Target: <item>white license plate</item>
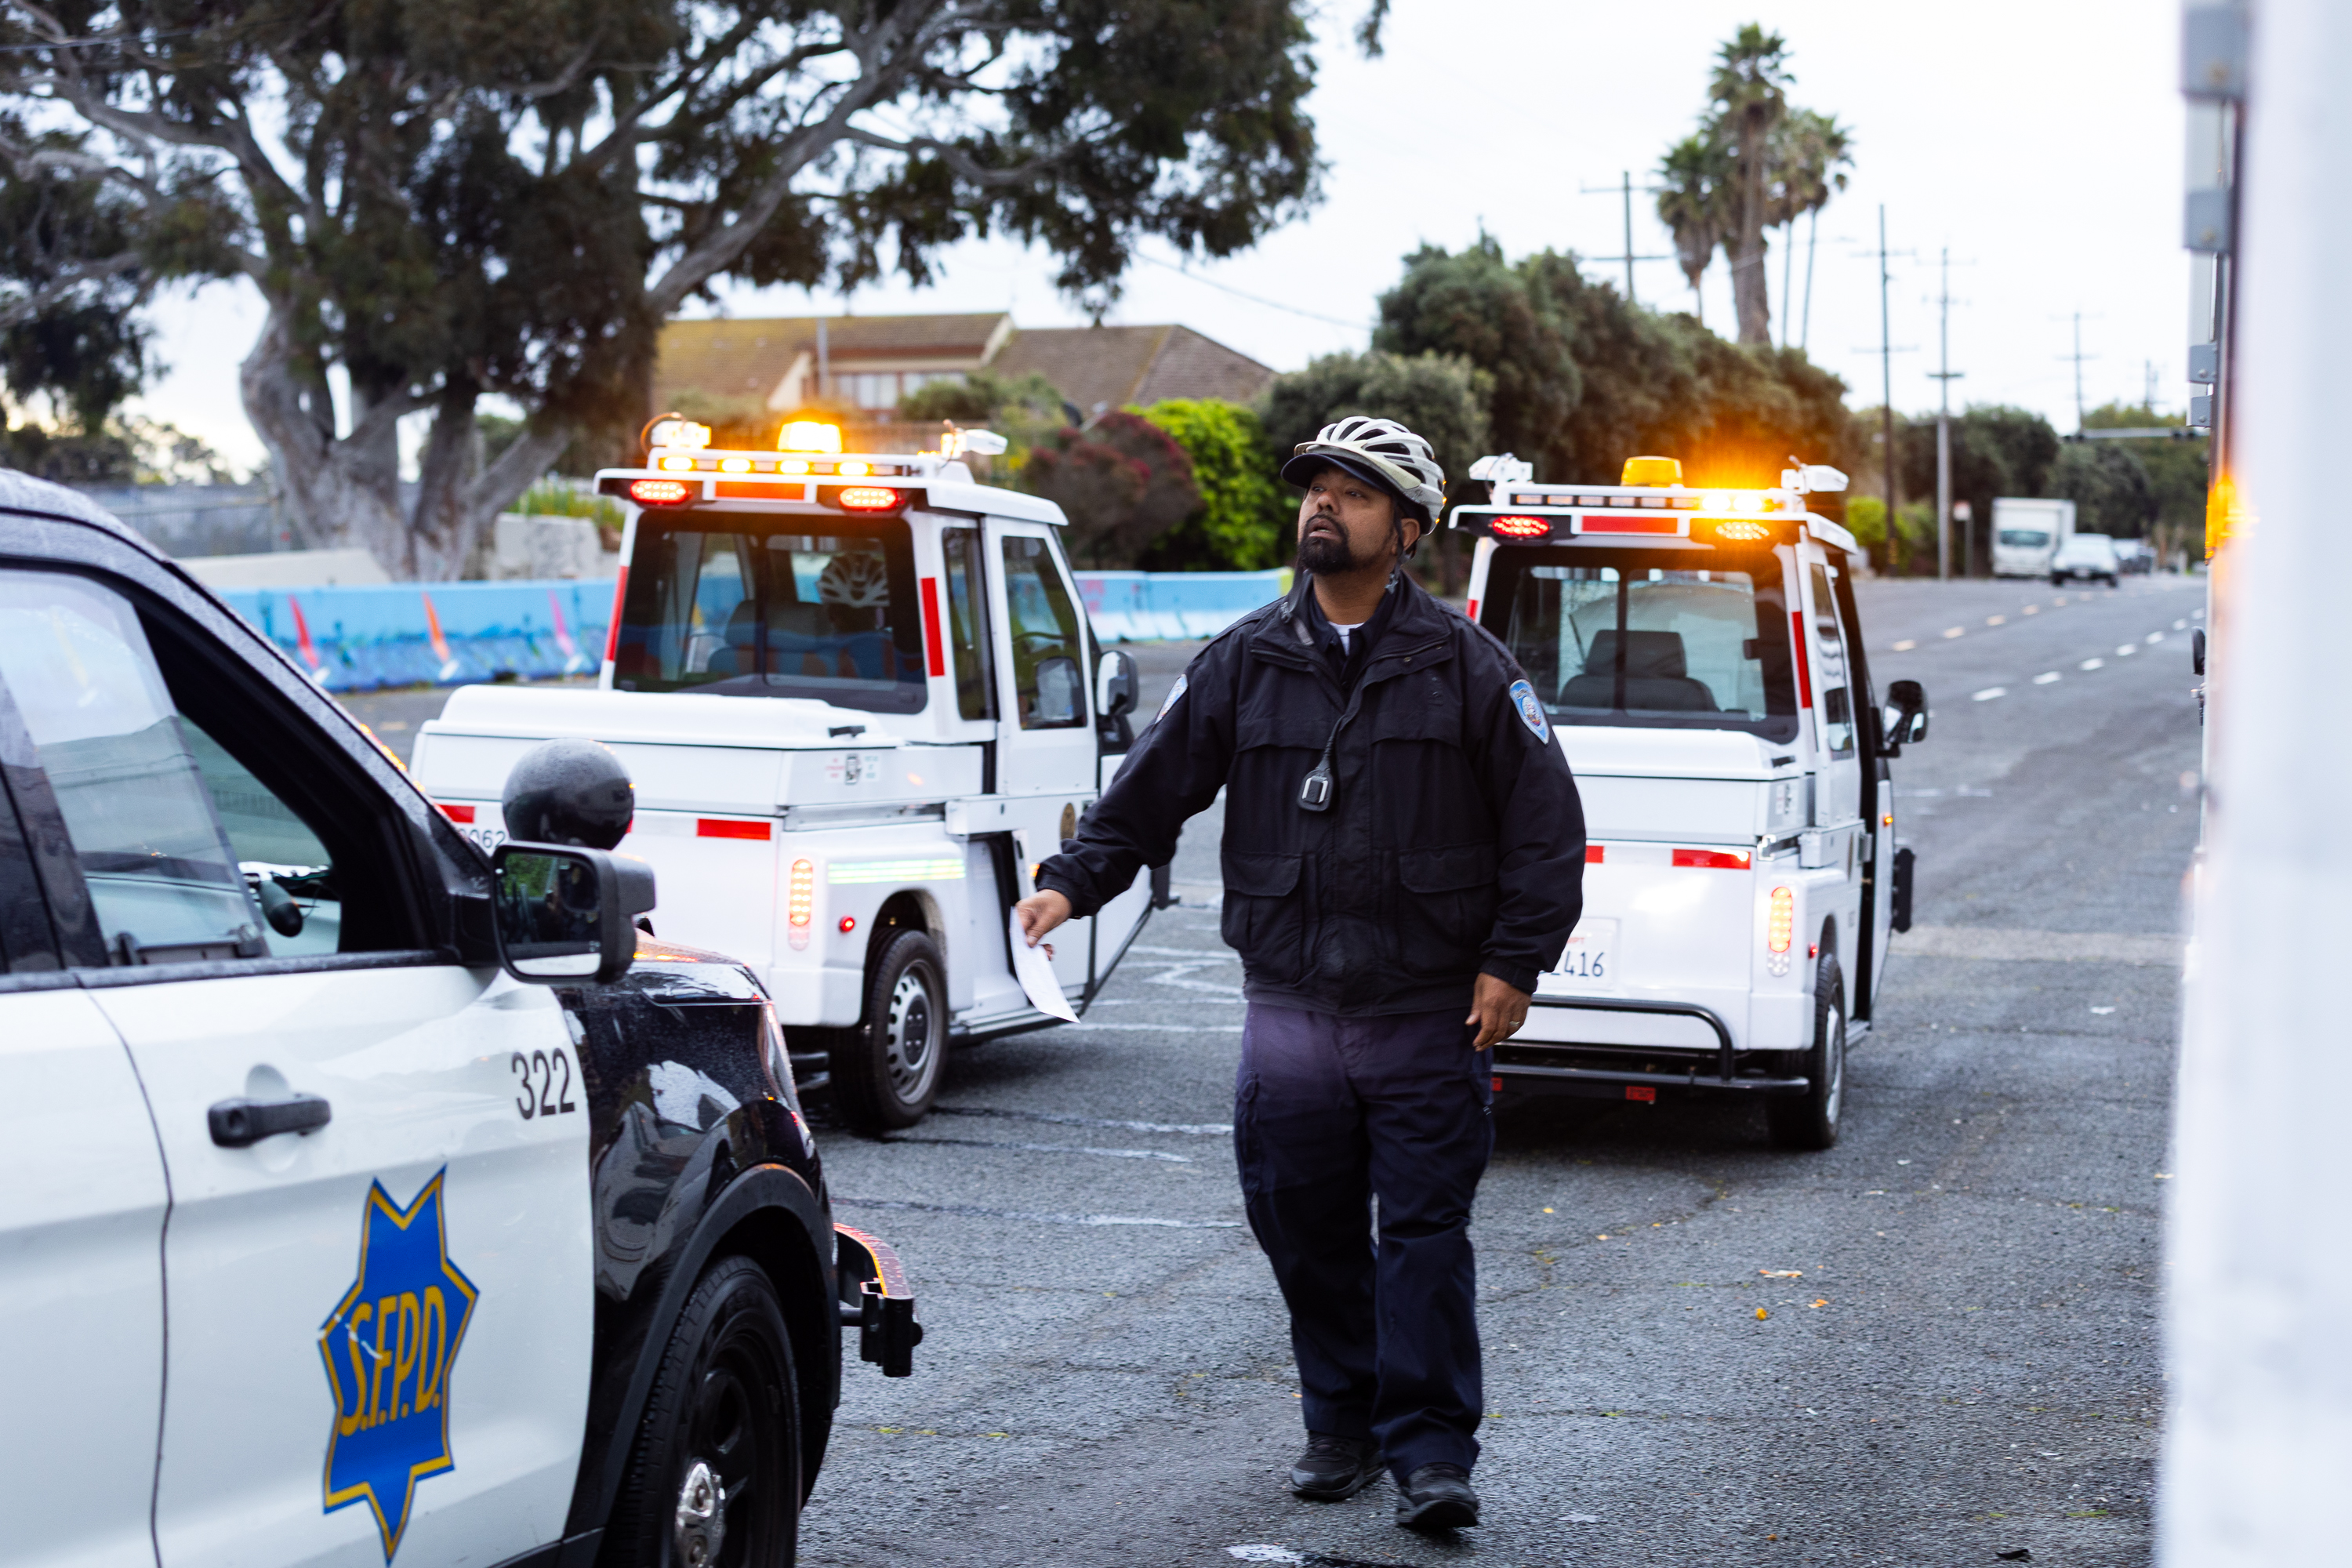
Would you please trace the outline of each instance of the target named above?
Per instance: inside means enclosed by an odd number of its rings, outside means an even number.
[[[1616,919],[1591,918],[1580,921],[1570,938],[1559,963],[1550,978],[1571,990],[1614,990],[1620,983],[1618,971],[1622,957],[1617,942],[1619,922]]]

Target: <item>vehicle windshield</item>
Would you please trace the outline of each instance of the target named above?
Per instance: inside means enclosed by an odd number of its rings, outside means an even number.
[[[2103,562],[2114,558],[2115,546],[2107,536],[2077,534],[2060,546],[2060,558],[2070,561]]]
[[[816,699],[844,707],[882,712],[919,711],[926,694],[908,528],[898,519],[860,521],[719,514],[680,520],[639,518],[615,650],[614,684],[619,689]],[[790,531],[813,525],[825,532]]]
[[[2046,546],[2050,542],[2050,535],[2047,531],[2031,529],[2011,528],[1999,531],[1998,542],[2004,546],[2022,548],[2039,548]]]
[[[1554,719],[1568,725],[1738,728],[1777,740],[1794,740],[1798,731],[1787,601],[1778,557],[1763,552],[1701,556],[1717,563],[1700,567],[1682,552],[1528,549],[1498,551],[1489,575],[1496,602],[1508,606],[1505,639]]]

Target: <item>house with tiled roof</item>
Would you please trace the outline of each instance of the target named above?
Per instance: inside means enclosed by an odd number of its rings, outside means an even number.
[[[1108,409],[1180,397],[1251,401],[1271,382],[1272,369],[1191,329],[1178,325],[1018,330],[1008,313],[675,320],[663,328],[654,386],[655,409],[671,407],[686,394],[758,405],[779,415],[824,397],[882,415],[907,395],[935,380],[959,381],[978,369],[1012,379],[1040,373],[1086,419]]]

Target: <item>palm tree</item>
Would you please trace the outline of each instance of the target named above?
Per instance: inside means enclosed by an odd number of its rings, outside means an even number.
[[[1729,163],[1720,141],[1705,129],[1672,146],[1658,167],[1657,215],[1672,234],[1679,264],[1695,295],[1695,310],[1703,323],[1702,277],[1728,230]]]
[[[1771,148],[1774,134],[1789,112],[1785,90],[1793,80],[1787,68],[1785,39],[1749,23],[1719,50],[1709,95],[1718,110],[1714,126],[1731,160],[1734,227],[1725,239],[1731,251],[1735,303],[1741,343],[1769,346],[1770,342],[1769,294],[1764,264],[1765,231],[1769,205]]]

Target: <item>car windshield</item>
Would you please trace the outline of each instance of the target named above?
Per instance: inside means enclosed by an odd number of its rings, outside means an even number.
[[[1570,725],[1738,728],[1778,740],[1794,740],[1799,727],[1790,658],[1790,626],[1779,558],[1754,551],[1698,566],[1683,552],[1506,549],[1497,552],[1490,576],[1495,602],[1508,607],[1504,638],[1555,719]]]
[[[2115,547],[2105,535],[2078,535],[2060,546],[2060,555],[2063,560],[2098,563],[2113,559]]]
[[[779,531],[773,525],[806,526],[817,521],[719,514],[679,521],[640,517],[615,647],[614,684],[619,689],[817,699],[843,707],[886,712],[919,711],[926,691],[908,526],[898,519],[864,522],[824,521],[824,532]]]
[[[2000,531],[1998,537],[1999,543],[2005,546],[2027,548],[2042,548],[2050,542],[2050,533],[2040,530],[2011,528]]]

